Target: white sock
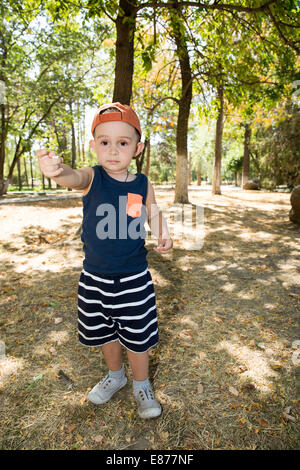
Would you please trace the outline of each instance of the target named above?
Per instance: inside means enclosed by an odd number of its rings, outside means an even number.
[[[114,378],[118,380],[121,380],[124,376],[125,375],[124,364],[122,364],[122,366],[120,370],[115,371],[109,370],[109,377]]]

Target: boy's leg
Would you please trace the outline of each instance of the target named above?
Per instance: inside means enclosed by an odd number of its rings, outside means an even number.
[[[88,395],[89,400],[95,404],[99,405],[105,403],[119,390],[126,385],[127,381],[123,364],[122,357],[122,348],[119,341],[114,341],[106,344],[101,347],[103,352],[105,361],[109,370],[108,375],[91,390]]]
[[[141,353],[135,353],[127,349],[126,349],[128,358],[133,374],[133,391],[138,407],[139,416],[145,419],[157,417],[161,414],[161,407],[155,397],[148,377],[149,375],[149,356],[148,351]]]
[[[127,349],[126,350],[128,358],[132,371],[134,380],[138,381],[142,381],[148,378],[149,370],[149,356],[148,351],[147,351],[143,353],[135,353]]]
[[[122,358],[122,349],[121,345],[118,341],[114,341],[103,345],[102,350],[106,364],[111,371],[116,371],[121,369],[123,361]]]

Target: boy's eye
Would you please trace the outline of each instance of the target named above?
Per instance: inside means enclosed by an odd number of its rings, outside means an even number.
[[[101,141],[102,146],[103,145],[107,145],[108,142],[106,141]]]
[[[124,141],[122,141],[121,144],[121,146],[125,146],[129,144],[128,143]]]

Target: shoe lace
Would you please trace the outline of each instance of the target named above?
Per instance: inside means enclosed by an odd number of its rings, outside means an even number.
[[[99,381],[99,385],[102,385],[103,389],[105,389],[109,386],[111,382],[111,379],[108,374],[100,383]]]
[[[154,400],[154,396],[153,392],[151,388],[144,388],[140,390],[139,391],[139,395],[142,401],[146,400],[145,399],[145,395],[148,400]]]

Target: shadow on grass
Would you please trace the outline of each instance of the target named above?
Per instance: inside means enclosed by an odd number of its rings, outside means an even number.
[[[160,344],[150,352],[150,379],[163,408],[161,417],[146,423],[138,417],[132,393],[131,374],[125,352],[124,360],[129,382],[111,401],[100,407],[92,405],[86,399],[87,392],[107,371],[100,348],[85,348],[77,340],[77,285],[81,269],[61,269],[57,272],[37,270],[19,274],[9,262],[5,266],[5,278],[1,308],[1,336],[7,345],[7,367],[2,370],[1,449],[129,449],[138,446],[155,449],[292,449],[297,447],[296,370],[291,361],[291,343],[296,339],[295,332],[299,299],[288,294],[300,294],[297,272],[299,231],[286,220],[282,210],[273,215],[247,206],[247,210],[231,208],[225,212],[205,208],[206,238],[202,250],[189,252],[175,247],[166,257],[151,250],[153,243],[148,244],[148,260],[155,286],[160,333]],[[59,379],[61,369],[75,384],[70,391]],[[12,253],[13,242],[9,242],[7,248]],[[36,226],[36,234],[43,228]],[[292,418],[284,418],[284,412]]]

